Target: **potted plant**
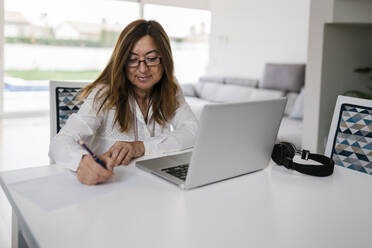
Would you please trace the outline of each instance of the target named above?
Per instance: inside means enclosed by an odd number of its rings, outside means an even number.
[[[372,87],[367,87],[369,90],[369,92],[367,92],[356,90],[350,90],[344,93],[345,96],[348,96],[361,98],[368,99],[372,99]],[[355,68],[354,72],[362,74],[364,74],[369,77],[368,78],[372,80],[372,67],[363,67],[359,68]]]

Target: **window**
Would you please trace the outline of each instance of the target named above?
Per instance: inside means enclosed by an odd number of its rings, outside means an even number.
[[[48,111],[49,103],[48,80],[72,80],[93,81],[108,62],[117,38],[119,34],[126,25],[132,21],[139,18],[140,4],[134,1],[102,0],[67,0],[63,1],[57,0],[46,1],[42,0],[4,0],[4,34],[5,38],[4,51],[4,112]],[[163,26],[170,37],[175,65],[175,74],[180,83],[194,82],[204,73],[208,62],[209,54],[210,11],[148,4],[144,4],[144,18],[157,20]]]
[[[139,18],[139,4],[133,2],[98,0],[86,0],[78,1],[68,0],[64,1],[22,0],[5,0],[4,23],[5,44],[4,49],[4,112],[31,111],[49,110],[49,103],[48,80],[78,80],[91,81],[95,79],[108,61],[117,37],[123,28],[130,22]]]
[[[209,61],[209,51],[210,17],[210,11],[157,5],[146,4],[144,10],[144,15],[145,19],[153,19],[159,22],[164,28],[171,40],[171,43],[175,66],[175,74],[178,80],[181,84],[184,83],[196,82],[200,76],[204,75]]]

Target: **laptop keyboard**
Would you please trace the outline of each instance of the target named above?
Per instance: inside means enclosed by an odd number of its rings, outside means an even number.
[[[186,180],[187,171],[188,171],[189,164],[184,164],[182,165],[181,165],[173,167],[163,169],[161,170],[184,181]]]

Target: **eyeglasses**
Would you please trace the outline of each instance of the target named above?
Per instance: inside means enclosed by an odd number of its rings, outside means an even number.
[[[141,64],[139,63],[144,62],[147,67],[150,67],[158,65],[161,63],[161,57],[157,56],[158,57],[146,57],[145,59],[141,60],[136,58],[134,59],[128,59],[128,60],[126,65],[131,68],[136,68]]]

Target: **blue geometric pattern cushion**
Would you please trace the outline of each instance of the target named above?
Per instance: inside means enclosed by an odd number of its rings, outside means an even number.
[[[337,165],[369,174],[372,174],[372,109],[360,106],[348,104],[342,104],[333,148],[332,157]]]
[[[83,102],[84,101],[80,101],[77,99],[78,93],[79,93],[81,88],[60,87],[56,87],[56,103],[57,109],[56,107],[57,123],[57,134],[60,130],[65,124],[70,115],[77,112],[80,108]]]

